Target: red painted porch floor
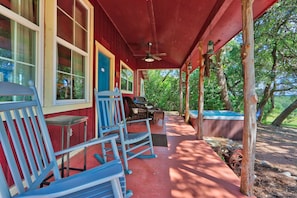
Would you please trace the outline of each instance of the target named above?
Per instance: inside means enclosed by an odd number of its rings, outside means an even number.
[[[196,139],[194,130],[191,125],[184,123],[183,118],[176,115],[165,115],[165,121],[160,120],[156,123],[151,125],[152,133],[162,133],[167,135],[168,147],[155,146],[154,150],[158,157],[153,159],[133,159],[129,161],[129,168],[134,172],[130,175],[126,175],[127,183],[127,188],[133,191],[133,198],[186,198],[232,198],[247,197],[240,193],[240,180],[233,172],[218,156],[205,141]],[[98,146],[88,149],[87,167],[90,168],[98,165],[98,161],[94,160],[93,153],[98,152]],[[72,166],[82,162],[82,154],[71,159]],[[137,131],[138,128],[143,126],[128,126],[133,130]]]

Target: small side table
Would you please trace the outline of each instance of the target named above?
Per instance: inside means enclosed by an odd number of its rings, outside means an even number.
[[[67,128],[67,135],[66,148],[69,148],[70,144],[70,137],[72,133],[72,131],[71,126],[74,125],[82,123],[84,123],[84,141],[86,141],[87,137],[87,121],[88,117],[86,116],[80,116],[64,115],[60,115],[62,116],[58,116],[45,119],[45,120],[48,125],[61,126],[62,132],[62,143],[61,148],[62,150],[65,149],[64,146],[64,128]],[[77,168],[70,168],[69,165],[69,152],[67,155],[67,168],[66,166],[67,172],[67,176],[69,176],[69,169],[73,170],[77,170],[81,171],[86,170],[86,148],[84,148],[84,165],[83,169]],[[64,177],[64,168],[65,170],[64,163],[64,154],[62,157],[62,163],[61,177]]]

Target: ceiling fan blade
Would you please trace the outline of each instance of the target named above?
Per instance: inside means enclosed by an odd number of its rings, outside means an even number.
[[[158,61],[162,60],[159,56],[153,55],[151,55],[152,58]]]
[[[141,59],[144,60],[147,62],[153,62],[153,60],[155,60],[159,61],[163,59],[159,56],[165,56],[168,54],[164,53],[160,53],[152,54],[151,52],[151,48],[152,44],[153,43],[149,42],[147,43],[148,49],[146,52],[146,55],[142,54],[134,54],[135,58],[137,56],[143,56],[145,57]]]
[[[166,56],[168,55],[164,52],[165,53],[157,53],[153,55],[157,56]]]

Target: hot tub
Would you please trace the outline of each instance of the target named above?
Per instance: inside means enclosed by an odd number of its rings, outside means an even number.
[[[244,118],[243,114],[238,113],[236,112],[221,110],[205,110],[203,114],[203,134],[204,136],[229,138],[235,140],[240,140],[242,139],[243,127],[243,122]],[[191,110],[190,113],[190,121],[193,127],[197,130],[197,123],[198,111],[196,110]]]

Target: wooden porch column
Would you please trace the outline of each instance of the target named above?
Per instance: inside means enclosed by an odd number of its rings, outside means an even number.
[[[179,85],[180,89],[180,104],[179,111],[179,115],[182,116],[183,112],[183,84],[182,73],[182,69],[180,69],[180,76],[179,74],[180,81]]]
[[[189,121],[189,94],[190,96],[189,79],[190,72],[187,65],[186,67],[186,78],[185,83],[186,89],[185,104],[185,122],[188,123]]]
[[[197,126],[197,138],[198,140],[202,140],[203,138],[203,120],[204,102],[204,76],[205,70],[204,59],[202,55],[202,45],[200,42],[198,47],[200,56],[201,63],[199,69],[199,74],[198,95],[198,116],[196,120]]]
[[[240,188],[241,192],[249,196],[253,196],[254,174],[254,163],[255,159],[256,139],[257,126],[256,117],[256,112],[257,96],[255,90],[255,81],[254,58],[254,39],[253,32],[254,34],[253,25],[253,9],[252,11],[253,0],[242,0],[242,12],[243,34],[242,60],[244,70],[244,117],[243,140],[243,156],[241,174],[241,184]]]

